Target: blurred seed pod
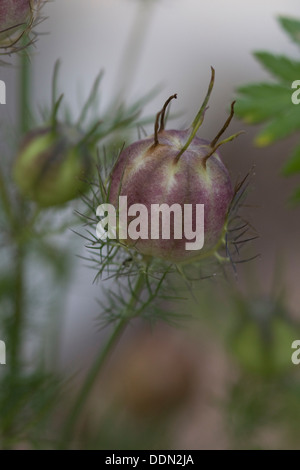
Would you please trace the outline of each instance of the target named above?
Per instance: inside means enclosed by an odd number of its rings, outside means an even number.
[[[131,344],[123,354],[122,365],[115,368],[114,373],[115,394],[118,401],[125,405],[128,411],[135,416],[147,419],[160,416],[168,412],[173,413],[180,406],[187,403],[192,396],[195,384],[196,368],[195,362],[191,352],[184,342],[171,333],[167,329],[158,327],[152,332],[143,331],[138,338],[134,338]]]
[[[76,127],[57,124],[55,128],[47,127],[34,130],[28,133],[23,142],[19,151],[14,167],[13,173],[14,179],[20,191],[23,196],[34,201],[41,207],[48,207],[62,204],[77,197],[82,193],[88,189],[87,179],[92,171],[92,159],[89,148],[84,139],[84,136]]]
[[[231,349],[238,362],[245,370],[258,375],[267,377],[277,375],[285,372],[292,366],[291,357],[291,345],[298,333],[298,329],[285,314],[283,316],[283,308],[279,303],[272,299],[266,298],[259,298],[248,301],[247,308],[247,320],[242,323],[235,333],[231,341]]]

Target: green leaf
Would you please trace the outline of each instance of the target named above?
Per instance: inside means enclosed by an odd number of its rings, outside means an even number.
[[[260,132],[256,137],[254,142],[257,146],[261,147],[269,145],[278,140],[286,137],[294,132],[298,129],[300,129],[300,110],[297,106],[290,104],[290,109],[286,113],[276,116],[271,123]]]
[[[285,111],[286,109],[291,107],[291,88],[284,85],[278,84],[259,83],[261,84],[251,84],[241,87],[237,91],[243,96],[236,101],[235,111],[236,115],[244,119],[244,121],[250,124],[259,123],[272,118],[276,115]]]
[[[292,88],[292,83],[297,80],[300,80],[300,61],[295,60],[285,56],[263,51],[259,51],[254,53],[255,58],[277,79],[277,83],[256,83],[249,84],[238,89],[239,96],[235,107],[236,115],[242,118],[246,123],[255,124],[265,122],[265,126],[256,137],[254,141],[256,145],[261,147],[269,145],[278,140],[286,137],[300,129],[300,107],[292,101],[292,96],[294,92]],[[279,17],[278,21],[294,42],[300,45],[300,20],[284,17]],[[289,175],[300,173],[300,144],[295,149],[283,168],[283,175]],[[300,202],[300,188],[294,194],[291,201],[293,204]]]
[[[300,62],[293,60],[282,55],[277,55],[262,51],[254,52],[254,55],[259,62],[270,72],[276,77],[277,77],[285,82],[287,82],[291,85],[292,82],[297,79],[300,79]]]
[[[285,31],[288,33],[292,40],[298,44],[300,44],[300,21],[293,18],[283,17],[279,17],[278,20]]]
[[[298,145],[293,151],[293,152],[287,163],[285,165],[283,169],[283,174],[287,176],[290,175],[300,172],[300,145]]]
[[[295,190],[290,199],[290,203],[293,205],[295,205],[299,203],[300,203],[300,188],[299,188]]]

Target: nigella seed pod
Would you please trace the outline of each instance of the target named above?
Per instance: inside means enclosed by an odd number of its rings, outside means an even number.
[[[226,230],[227,216],[234,192],[228,171],[223,163],[218,149],[220,145],[234,139],[238,134],[233,135],[228,138],[218,142],[220,137],[228,126],[233,116],[234,108],[233,102],[230,115],[223,127],[214,139],[210,141],[197,137],[196,132],[203,121],[204,115],[214,82],[214,68],[206,97],[190,129],[184,130],[165,130],[164,123],[166,109],[169,103],[176,95],[171,96],[157,115],[154,135],[134,143],[122,151],[112,172],[110,186],[109,201],[117,208],[119,196],[126,196],[128,207],[134,204],[142,204],[146,206],[148,215],[147,226],[151,227],[151,205],[156,204],[166,204],[170,207],[174,204],[179,204],[184,212],[184,205],[192,204],[191,225],[195,230],[196,204],[204,204],[204,246],[198,250],[186,250],[186,244],[191,240],[186,238],[184,230],[182,230],[183,236],[179,239],[174,236],[174,225],[171,216],[170,238],[165,240],[160,229],[159,239],[147,238],[130,239],[121,240],[128,245],[133,246],[142,254],[161,258],[171,262],[184,262],[209,256],[218,250],[224,241]],[[128,222],[133,219],[129,217]]]
[[[92,158],[83,134],[76,128],[57,123],[55,128],[49,127],[34,130],[28,133],[23,142],[16,160],[13,171],[14,179],[19,189],[23,196],[34,201],[41,207],[48,207],[62,204],[77,197],[88,188],[87,178],[91,175],[92,167]]]

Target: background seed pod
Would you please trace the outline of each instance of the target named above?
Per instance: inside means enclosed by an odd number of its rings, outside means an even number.
[[[92,167],[92,159],[87,145],[81,142],[83,136],[77,129],[64,126],[57,126],[56,130],[49,128],[45,128],[32,131],[26,136],[20,150],[14,166],[14,179],[20,190],[23,195],[39,204],[41,207],[47,207],[62,204],[77,197],[88,188],[88,184],[86,180],[91,173]]]

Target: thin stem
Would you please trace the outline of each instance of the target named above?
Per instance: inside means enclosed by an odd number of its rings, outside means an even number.
[[[16,376],[20,367],[20,357],[22,346],[22,332],[24,317],[23,313],[24,307],[24,251],[22,246],[17,246],[16,250],[15,259],[15,305],[13,323],[12,329],[11,346],[11,369],[13,377]]]
[[[120,64],[114,89],[119,90],[114,104],[116,110],[124,100],[128,96],[136,74],[148,30],[153,16],[155,5],[155,1],[142,1],[137,3],[137,8],[133,22],[131,26],[129,35],[125,43],[124,51],[122,55],[122,60]]]
[[[128,320],[127,318],[122,318],[118,325],[111,335],[104,348],[103,348],[93,364],[79,393],[69,416],[66,422],[61,444],[61,448],[65,447],[68,443],[71,437],[76,423],[79,417],[83,407],[87,399],[89,394],[102,366],[106,360],[112,348],[117,342],[125,328],[127,324]]]
[[[5,178],[2,172],[2,170],[0,167],[0,197],[2,201],[3,208],[5,212],[7,217],[11,224],[11,228],[12,226],[13,228],[15,223],[10,200],[5,180]]]
[[[22,238],[19,238],[19,234],[15,233],[16,237],[15,256],[15,282],[14,305],[14,312],[11,343],[11,366],[12,376],[15,377],[20,367],[20,355],[22,348],[22,331],[24,319],[24,248]],[[27,132],[30,126],[29,118],[30,114],[30,58],[24,50],[21,54],[19,85],[19,120],[20,136]],[[19,203],[18,220],[24,223],[25,208],[23,200],[19,198]],[[13,230],[18,229],[14,223],[14,219],[10,218]],[[8,205],[6,211],[8,216],[11,210]],[[23,41],[26,42],[26,35],[24,35]],[[5,204],[9,204],[8,200]]]
[[[133,291],[125,312],[106,344],[93,364],[79,393],[72,409],[66,421],[61,440],[60,447],[62,449],[68,446],[74,430],[74,428],[80,416],[82,410],[87,400],[96,379],[102,367],[108,358],[113,349],[116,345],[122,334],[129,322],[135,315],[134,308],[139,299],[140,295],[145,283],[145,273],[140,273],[138,277]]]
[[[30,111],[31,105],[30,107],[31,92],[30,94],[31,86],[31,75],[30,58],[27,51],[24,50],[21,54],[21,64],[19,80],[19,88],[20,92],[19,99],[19,122],[20,134],[23,135],[30,129],[30,120],[31,116]]]
[[[21,366],[22,338],[22,334],[24,318],[24,253],[22,245],[16,242],[15,255],[15,270],[14,277],[15,281],[14,298],[12,299],[14,303],[14,313],[10,327],[9,332],[10,358],[9,380],[8,385],[10,394],[13,396],[18,385],[18,380],[20,372]],[[15,429],[17,425],[15,413],[11,413],[3,427],[7,449],[11,449],[9,441],[14,442]]]

